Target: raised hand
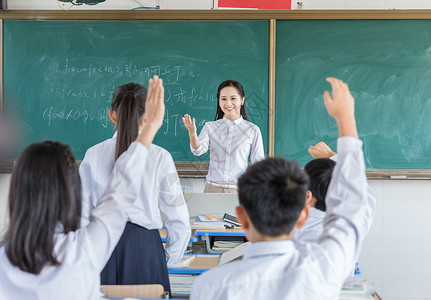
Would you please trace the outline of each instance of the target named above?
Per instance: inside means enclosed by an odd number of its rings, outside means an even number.
[[[164,93],[163,80],[157,76],[155,76],[149,80],[149,82],[146,102],[145,105],[145,117],[146,121],[144,124],[140,134],[137,138],[137,140],[146,146],[149,147],[153,140],[158,130],[159,130],[163,123],[165,109],[164,98]]]
[[[185,126],[189,132],[189,134],[196,134],[196,131],[195,118],[192,119],[189,114],[185,114],[183,118],[182,119]]]
[[[316,145],[308,147],[308,151],[312,157],[316,159],[319,158],[329,158],[335,155],[336,155],[336,153],[330,149],[330,148],[327,144],[322,141],[320,143],[319,141]]]
[[[354,99],[350,92],[347,84],[340,80],[332,77],[329,77],[325,79],[331,84],[332,88],[332,96],[329,91],[325,91],[323,95],[324,103],[329,115],[334,118],[338,125],[339,129],[339,136],[350,136],[358,138],[354,113]]]

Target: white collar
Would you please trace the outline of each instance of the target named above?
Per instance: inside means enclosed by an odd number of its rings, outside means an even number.
[[[272,241],[258,242],[252,243],[244,249],[243,259],[247,259],[259,257],[264,256],[275,256],[282,255],[293,252],[296,249],[292,240],[282,240],[280,241]]]
[[[229,124],[233,124],[237,125],[242,122],[243,118],[241,115],[240,118],[236,119],[237,120],[232,121],[228,119],[224,116],[223,115],[223,120],[225,120],[225,122],[229,122]]]

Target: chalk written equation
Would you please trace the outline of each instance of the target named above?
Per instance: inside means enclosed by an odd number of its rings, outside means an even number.
[[[155,75],[163,78],[168,83],[179,83],[183,77],[188,77],[195,78],[200,76],[200,71],[181,65],[140,65],[130,62],[121,65],[117,64],[105,63],[103,64],[94,62],[82,63],[79,64],[70,62],[67,57],[63,63],[54,62],[47,68],[50,73],[72,76],[70,75],[78,75],[90,78],[97,78],[106,75],[117,76],[131,78],[139,76],[143,76],[149,79]]]
[[[108,112],[109,108],[108,107],[100,109],[92,113],[85,109],[82,110],[70,108],[71,109],[62,108],[64,109],[56,109],[52,106],[44,110],[43,115],[44,120],[47,120],[49,127],[54,120],[75,121],[86,123],[87,122],[96,121],[105,128],[107,128],[110,121]],[[177,113],[171,114],[169,109],[166,109],[165,115],[163,123],[163,127],[162,131],[164,135],[172,134],[177,137],[178,129],[180,127],[186,128],[181,120],[182,114]],[[200,128],[204,126],[206,120],[199,120],[196,125]]]
[[[114,91],[117,86],[106,82],[113,80],[122,84],[129,81],[139,82],[145,86],[153,75],[157,75],[163,78],[165,87],[165,98],[166,110],[163,134],[171,134],[176,136],[182,123],[180,116],[197,108],[215,107],[217,102],[215,93],[208,93],[208,87],[204,87],[204,91],[195,87],[199,82],[200,71],[183,65],[163,65],[141,66],[134,63],[116,64],[88,62],[84,63],[80,62],[76,63],[66,58],[63,62],[59,63],[54,62],[47,68],[52,76],[42,91],[48,103],[43,104],[41,111],[43,119],[49,127],[59,122],[71,122],[85,124],[91,123],[106,128],[110,125],[109,111]]]
[[[109,118],[109,110],[114,88],[104,91],[77,89],[69,88],[66,84],[62,87],[58,88],[50,88],[45,92],[48,94],[56,94],[59,99],[63,100],[63,104],[51,105],[42,110],[42,118],[46,121],[48,126],[52,126],[56,122],[73,122],[86,123],[93,122],[107,128],[111,122]],[[184,113],[190,113],[188,106],[192,109],[195,105],[200,107],[203,105],[209,107],[208,102],[214,102],[214,112],[216,100],[215,96],[207,94],[201,95],[193,88],[188,90],[178,85],[178,87],[169,88],[165,90],[165,97],[166,109],[163,132],[165,135],[170,134],[177,135],[179,126],[183,126],[181,119],[183,113],[170,113],[173,111],[179,111],[178,102],[185,108]],[[197,125],[202,127],[206,120],[200,120]],[[99,102],[97,98],[106,98]],[[77,101],[79,99],[85,101]]]

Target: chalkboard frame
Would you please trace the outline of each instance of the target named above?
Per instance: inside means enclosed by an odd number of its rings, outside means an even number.
[[[275,97],[275,37],[277,20],[357,20],[420,19],[431,19],[431,10],[311,10],[261,10],[257,11],[251,10],[149,10],[145,11],[113,10],[85,10],[67,11],[45,10],[7,10],[0,12],[0,94],[0,113],[3,113],[3,20],[266,20],[270,21],[269,66],[269,77],[268,154],[270,156],[274,155]],[[424,179],[431,180],[431,170],[377,170],[371,169],[366,171],[369,179],[385,179],[402,180],[411,179],[415,180]],[[209,163],[184,162],[177,162],[176,166],[181,177],[205,177]],[[0,167],[0,173],[11,173],[15,161],[5,161]]]

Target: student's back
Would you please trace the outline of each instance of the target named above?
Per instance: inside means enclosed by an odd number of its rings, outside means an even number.
[[[141,185],[141,181],[148,159],[148,149],[155,135],[163,123],[164,110],[162,81],[156,77],[150,81],[151,96],[147,99],[148,120],[143,131],[123,154],[118,158],[103,196],[99,199],[87,226],[79,228],[81,212],[81,184],[74,157],[69,147],[58,142],[46,141],[31,145],[20,155],[12,174],[9,196],[9,211],[10,219],[8,229],[0,247],[0,299],[100,299],[100,273],[120,238],[128,218],[126,212],[133,204]]]
[[[324,95],[325,105],[330,115],[336,120],[339,127],[338,158],[326,199],[327,213],[324,222],[324,231],[317,242],[296,246],[292,240],[295,229],[303,226],[308,217],[309,207],[305,202],[308,185],[308,177],[297,163],[278,158],[269,158],[250,166],[238,182],[239,201],[240,205],[236,210],[238,219],[251,243],[245,250],[243,260],[233,262],[203,273],[194,283],[190,299],[325,299],[329,300],[338,299],[342,285],[359,255],[365,232],[362,228],[371,224],[373,214],[369,214],[370,206],[367,200],[367,187],[362,149],[362,143],[358,138],[354,116],[354,101],[345,82],[332,78],[328,78],[333,90],[332,96],[326,91]]]
[[[168,216],[176,217],[187,223],[183,228],[177,223],[178,228],[170,228],[172,235],[175,230],[187,230],[188,218],[188,211],[183,198],[178,176],[172,157],[168,151],[152,143],[149,148],[149,155],[151,159],[147,161],[146,166],[151,172],[151,176],[145,176],[141,188],[140,192],[134,207],[128,210],[128,215],[133,222],[148,229],[155,229],[162,228],[163,224],[161,218],[160,209]],[[91,209],[83,207],[82,224],[88,224],[89,218],[90,210],[94,208],[98,198],[102,195],[107,183],[115,163],[115,149],[117,134],[116,132],[112,138],[104,141],[94,146],[87,150],[85,159],[80,169],[81,177],[85,180],[84,184],[84,197],[88,201],[83,201],[83,205],[91,205]],[[185,234],[186,238],[181,237],[178,247],[178,253],[172,253],[173,264],[182,257],[182,253],[183,248],[188,242],[187,234]]]
[[[45,266],[39,275],[23,272],[9,262],[5,252],[5,247],[0,247],[0,299],[95,299],[99,299],[101,294],[99,289],[100,285],[99,275],[115,244],[110,247],[105,243],[97,245],[89,241],[93,240],[102,239],[101,235],[107,234],[104,231],[96,230],[97,236],[93,235],[86,230],[78,230],[78,231],[65,234],[58,233],[55,238],[55,245],[53,253],[60,263],[60,266]],[[118,233],[110,234],[109,238],[116,238],[113,242],[118,240],[122,232],[123,224],[111,224],[107,224],[109,229],[113,228],[117,225],[119,228]],[[120,212],[116,215],[111,215],[113,220],[117,219],[121,222],[123,219]]]

